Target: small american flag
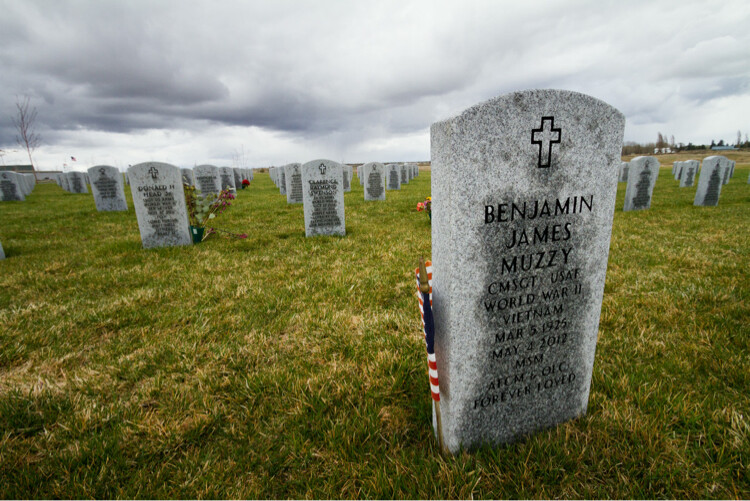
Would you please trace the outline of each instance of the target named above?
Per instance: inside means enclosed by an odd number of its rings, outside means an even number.
[[[75,157],[73,156],[69,157],[71,158],[71,160],[75,162],[76,161],[77,161]]]
[[[438,373],[434,348],[434,324],[432,310],[432,270],[431,261],[425,262],[429,288],[429,292],[420,292],[420,272],[419,268],[415,269],[417,286],[417,295],[419,300],[419,304],[427,352],[430,386],[432,399],[436,402],[440,402],[440,397]]]

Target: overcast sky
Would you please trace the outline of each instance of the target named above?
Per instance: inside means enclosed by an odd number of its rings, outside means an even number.
[[[738,129],[750,134],[750,4],[749,0],[605,2],[452,1],[236,1],[64,1],[0,0],[0,148],[7,152],[0,161],[5,164],[29,163],[15,141],[16,133],[11,121],[17,96],[28,95],[38,111],[37,130],[43,138],[34,158],[39,169],[84,168],[101,163],[121,167],[153,159],[185,167],[204,163],[256,167],[325,158],[348,162],[429,160],[430,154],[429,125],[482,101],[509,92],[532,88],[568,89],[592,95],[618,108],[627,118],[625,141],[655,142],[658,130],[679,142],[708,143],[713,139],[735,142]]]

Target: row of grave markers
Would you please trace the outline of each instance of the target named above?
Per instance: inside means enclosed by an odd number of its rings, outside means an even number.
[[[679,187],[694,187],[696,177],[699,177],[694,200],[694,206],[717,206],[722,186],[728,183],[734,175],[735,162],[723,156],[716,155],[704,158],[702,166],[698,160],[679,161],[673,163],[672,172],[675,180],[679,181]],[[648,156],[634,157],[630,162],[621,162],[618,174],[618,182],[627,182],[623,211],[629,211],[650,209],[654,186],[660,171],[660,162],[654,157]]]
[[[102,165],[89,168],[87,172],[73,172],[57,175],[55,181],[65,190],[76,193],[88,193],[88,182],[98,211],[128,211],[123,184],[130,184],[143,247],[148,248],[192,244],[182,184],[196,186],[202,193],[217,193],[225,189],[233,190],[245,180],[253,179],[252,169],[219,168],[209,165],[201,165],[191,169],[181,169],[165,163],[149,162],[130,167],[124,177],[116,167]],[[288,203],[304,203],[306,236],[323,235],[345,235],[345,220],[343,192],[351,188],[352,167],[329,160],[316,160],[303,164],[290,164],[282,168],[274,167],[269,169],[272,179],[287,197]],[[386,166],[379,163],[368,163],[357,170],[365,179],[365,200],[385,200],[386,168],[391,167],[398,181],[408,182],[419,173],[416,164]]]
[[[303,204],[306,236],[325,235],[346,235],[345,225],[344,192],[350,192],[353,175],[352,166],[325,159],[317,159],[304,164],[293,163],[278,167],[269,167],[269,176],[279,190],[280,194],[286,196],[288,204]],[[420,173],[417,164],[384,164],[377,162],[372,162],[357,167],[357,176],[364,189],[364,201],[385,200],[387,189],[400,189],[402,180],[406,184]]]
[[[36,177],[32,174],[18,173],[10,171],[0,171],[0,201],[25,201],[25,197],[31,194],[36,184]]]

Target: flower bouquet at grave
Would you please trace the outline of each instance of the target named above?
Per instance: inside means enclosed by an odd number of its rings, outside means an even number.
[[[207,223],[226,211],[231,205],[231,201],[235,199],[235,195],[228,189],[222,190],[219,194],[211,193],[204,195],[194,186],[184,185],[185,198],[189,221],[194,238],[194,242],[199,242],[206,239],[212,234],[220,232],[232,237],[242,239],[247,238],[247,233],[238,234],[212,227],[206,227]]]
[[[246,179],[243,179],[241,183],[241,188],[244,189],[248,187],[250,183],[250,181]]]
[[[422,211],[426,212],[431,221],[431,197],[428,196],[425,200],[424,202],[418,202],[417,205],[417,211],[422,212]]]

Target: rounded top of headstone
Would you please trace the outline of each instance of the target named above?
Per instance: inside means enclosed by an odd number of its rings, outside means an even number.
[[[105,172],[111,172],[113,169],[116,173],[120,170],[113,166],[105,165],[99,165],[88,168],[87,171],[90,174],[95,174],[100,173],[103,168]]]
[[[488,110],[507,105],[512,105],[512,109],[522,108],[537,109],[547,106],[549,114],[553,114],[555,101],[563,101],[574,107],[589,108],[595,107],[600,108],[603,113],[613,113],[624,121],[626,117],[620,111],[603,101],[588,95],[574,91],[554,89],[530,89],[501,95],[470,107],[459,114],[433,124],[435,126],[445,122],[457,121],[464,118],[469,119]]]
[[[361,168],[368,168],[372,167],[383,168],[385,167],[385,165],[379,162],[369,162],[367,163],[362,165]]]
[[[303,169],[308,169],[312,167],[318,167],[321,165],[328,167],[334,167],[343,168],[343,165],[338,162],[328,159],[318,159],[312,160],[307,162],[302,165]]]
[[[156,162],[145,162],[129,167],[128,170],[128,176],[132,175],[137,179],[141,178],[145,179],[144,175],[148,174],[151,179],[155,181],[161,178],[167,172],[176,172],[179,177],[179,168],[171,164]]]

